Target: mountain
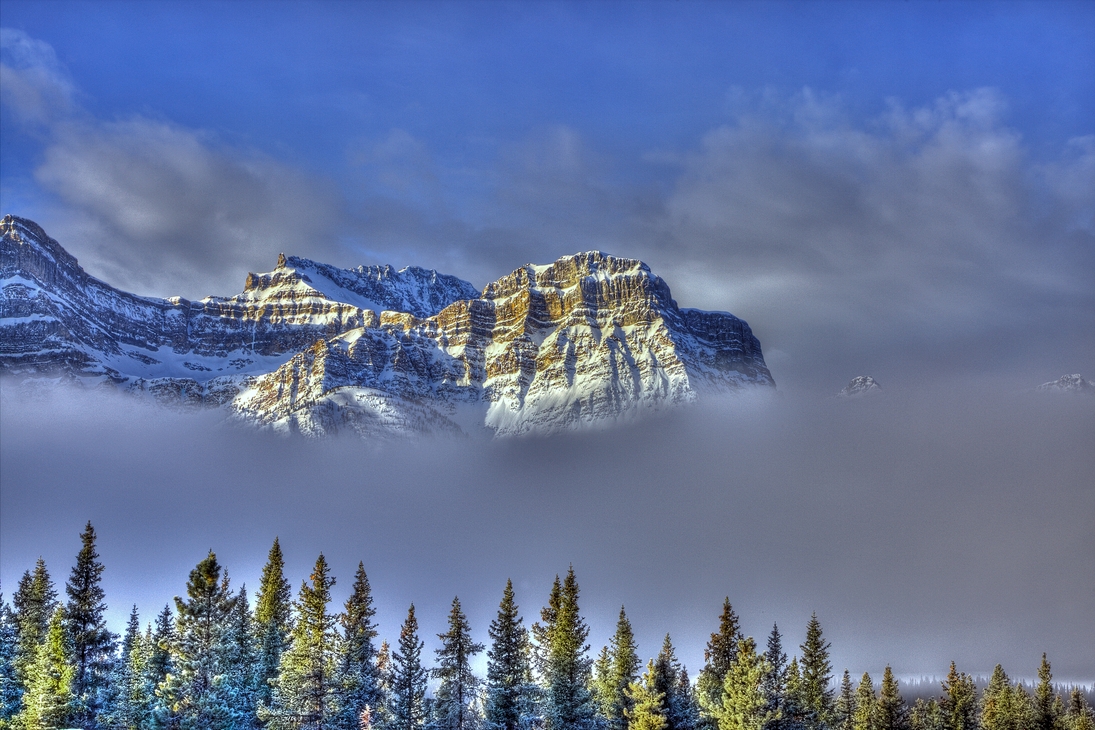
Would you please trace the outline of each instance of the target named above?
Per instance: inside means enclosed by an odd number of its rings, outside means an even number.
[[[838,397],[860,397],[881,392],[881,385],[870,376],[856,376],[838,393]]]
[[[273,272],[248,275],[243,292],[233,297],[208,297],[199,301],[139,297],[116,289],[88,275],[66,251],[33,222],[8,215],[0,224],[0,373],[24,380],[58,379],[114,386],[175,402],[222,407],[238,418],[263,426],[315,435],[351,430],[367,436],[409,433],[544,433],[613,423],[695,400],[703,394],[774,386],[758,342],[745,322],[727,313],[678,308],[665,282],[640,261],[591,252],[564,257],[547,266],[526,265],[479,290],[460,279],[420,268],[362,267],[348,270],[282,254]]]
[[[1063,375],[1058,380],[1045,383],[1036,387],[1036,392],[1053,393],[1078,393],[1095,394],[1095,382],[1084,379],[1080,374]]]

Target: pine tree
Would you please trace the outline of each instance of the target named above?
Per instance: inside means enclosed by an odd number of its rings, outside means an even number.
[[[300,728],[327,728],[332,722],[337,712],[336,653],[338,639],[335,617],[327,612],[331,589],[336,580],[331,576],[324,556],[320,553],[308,581],[303,581],[294,607],[296,618],[290,637],[290,647],[282,654],[279,672],[273,686],[273,709],[262,713],[269,721],[269,727],[275,730],[286,730]]]
[[[627,722],[626,713],[631,703],[626,691],[638,678],[639,661],[632,628],[623,607],[621,607],[615,634],[602,652],[595,668],[595,684],[597,699],[601,714],[609,730],[625,730]]]
[[[7,728],[11,720],[19,710],[22,694],[22,688],[16,676],[15,663],[18,646],[18,628],[15,615],[0,593],[0,728]]]
[[[387,713],[386,730],[420,730],[424,725],[426,718],[425,698],[427,679],[427,672],[421,663],[421,652],[425,644],[418,637],[418,626],[413,602],[401,630],[398,650],[392,654],[390,681],[391,685]]]
[[[665,710],[667,703],[665,694],[658,689],[658,672],[654,662],[650,660],[641,681],[632,681],[626,691],[628,701],[626,705],[624,718],[626,730],[668,730],[669,726]]]
[[[377,664],[377,651],[372,641],[377,637],[376,625],[371,621],[375,615],[370,585],[362,563],[359,562],[351,594],[344,606],[344,611],[339,619],[343,631],[339,654],[338,672],[340,699],[336,727],[346,730],[354,730],[359,727],[361,714],[368,707],[371,713],[380,707],[382,699]]]
[[[856,704],[854,691],[849,671],[845,669],[842,677],[840,689],[834,704],[834,719],[833,724],[834,730],[852,730]]]
[[[39,645],[45,640],[50,620],[57,607],[57,594],[43,560],[39,557],[33,572],[24,572],[13,598],[13,602],[17,635],[16,649],[13,663],[14,673],[20,686],[26,686],[28,668],[35,660]]]
[[[767,703],[766,709],[769,719],[765,726],[765,730],[783,730],[786,724],[784,717],[784,699],[786,687],[787,657],[782,648],[782,637],[775,623],[768,638],[765,656],[768,666],[768,670],[762,683],[762,687]]]
[[[151,726],[158,729],[166,728],[173,729],[179,727],[179,718],[176,711],[172,694],[173,687],[177,686],[176,677],[177,673],[172,655],[177,641],[177,635],[174,616],[169,606],[165,605],[156,618],[148,649],[149,655],[147,671],[148,681],[154,692]]]
[[[95,548],[96,535],[90,520],[81,535],[82,546],[66,586],[68,601],[65,614],[68,633],[72,642],[75,671],[74,690],[80,706],[76,721],[82,728],[94,728],[108,689],[116,636],[106,629],[104,592],[100,584],[104,567]]]
[[[254,620],[257,658],[256,675],[256,704],[269,706],[272,699],[272,680],[276,679],[282,654],[287,648],[291,626],[291,588],[289,582],[284,576],[284,561],[278,538],[275,538],[260,578],[259,590],[257,594]]]
[[[872,679],[868,673],[864,673],[855,695],[855,702],[852,717],[852,730],[872,730],[874,723],[876,703]]]
[[[1070,694],[1069,703],[1066,718],[1066,725],[1069,730],[1095,730],[1095,719],[1083,693],[1078,687],[1073,687]]]
[[[933,698],[925,702],[923,699],[918,699],[910,715],[910,723],[912,730],[945,730],[945,719],[942,709],[937,701]]]
[[[719,710],[725,676],[735,659],[739,643],[743,637],[740,628],[740,622],[727,597],[724,601],[718,633],[712,633],[704,653],[705,665],[698,678],[697,691],[702,716],[709,727],[714,723]]]
[[[764,693],[763,680],[769,668],[764,655],[757,655],[755,642],[750,636],[739,642],[734,661],[728,670],[724,680],[723,693],[716,718],[718,730],[761,730],[772,717],[772,713],[767,709],[768,702]]]
[[[458,598],[454,598],[449,617],[449,631],[437,636],[443,644],[436,651],[438,665],[431,674],[440,681],[433,703],[433,725],[439,730],[475,730],[479,723],[479,718],[473,704],[481,681],[472,674],[470,663],[472,657],[484,650],[484,646],[472,640],[467,619],[463,612]]]
[[[542,683],[546,685],[551,649],[551,635],[554,630],[560,605],[562,601],[562,583],[558,575],[556,575],[549,597],[547,605],[541,609],[541,621],[532,623],[531,632],[533,640],[532,651],[532,660],[533,666]]]
[[[1052,684],[1052,674],[1050,665],[1044,652],[1038,673],[1039,682],[1035,689],[1034,698],[1034,705],[1033,730],[1058,730],[1060,715],[1060,708],[1055,701],[1057,697]]]
[[[885,669],[876,708],[874,730],[908,730],[907,709],[900,693],[899,685],[892,672],[891,668],[888,664]]]
[[[832,691],[829,686],[832,678],[832,668],[829,659],[830,644],[824,640],[820,624],[815,612],[808,623],[805,642],[801,645],[802,657],[801,661],[802,683],[801,688],[807,727],[812,728],[827,728],[832,719]]]
[[[228,619],[224,639],[222,672],[220,681],[226,709],[230,717],[229,721],[233,727],[246,728],[256,724],[257,664],[254,623],[247,595],[246,586],[241,586],[232,611]]]
[[[532,713],[533,689],[531,685],[531,672],[529,652],[529,639],[516,605],[511,581],[507,580],[497,616],[491,623],[487,632],[492,642],[488,653],[485,711],[485,719],[490,730],[516,730],[527,727]]]
[[[781,722],[784,730],[804,730],[808,719],[803,688],[803,681],[797,657],[793,657],[786,670],[786,686],[783,701],[783,708]]]
[[[47,626],[46,635],[43,641],[37,648],[33,662],[27,668],[22,710],[15,718],[15,724],[23,730],[49,730],[69,726],[77,710],[77,699],[73,690],[75,669],[72,663],[71,645],[64,628],[64,609],[57,606]]]
[[[965,673],[958,672],[953,661],[947,677],[942,685],[943,691],[939,704],[944,730],[977,730],[977,720],[976,689],[971,677]]]
[[[555,610],[547,637],[547,648],[544,672],[545,688],[545,724],[548,730],[585,730],[594,726],[596,721],[593,699],[589,689],[591,668],[586,641],[589,629],[580,615],[578,601],[579,589],[572,566],[557,595],[553,588],[552,600],[557,597],[557,606],[548,605]]]
[[[685,670],[678,660],[669,634],[666,634],[662,647],[654,663],[654,691],[663,696],[663,713],[667,723],[666,730],[695,730],[698,719],[698,709],[695,705],[694,695]]]
[[[997,664],[989,681],[982,694],[981,703],[980,723],[983,730],[1019,730],[1014,724],[1013,715],[1011,711],[1012,696],[1010,680],[999,663]]]
[[[169,724],[179,723],[182,728],[233,727],[233,700],[228,694],[232,688],[225,685],[222,676],[227,668],[231,648],[229,642],[231,620],[239,599],[230,592],[228,574],[224,571],[212,551],[190,573],[187,585],[187,599],[176,597],[176,637],[171,646],[172,662],[177,674],[169,674],[162,688],[166,707],[172,717],[162,719]]]
[[[138,612],[134,605],[122,643],[121,654],[115,665],[111,683],[112,691],[110,708],[99,716],[99,726],[120,730],[141,730],[151,725],[154,699],[154,687],[150,679],[149,663],[152,639],[151,628],[143,637],[140,631]]]

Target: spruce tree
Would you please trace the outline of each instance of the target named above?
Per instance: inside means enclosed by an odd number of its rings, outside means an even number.
[[[45,640],[50,620],[58,606],[57,595],[43,559],[39,557],[33,573],[25,571],[13,596],[13,603],[17,633],[16,649],[13,663],[14,673],[20,686],[26,686],[28,668],[35,660],[39,645]]]
[[[765,730],[782,730],[786,724],[784,720],[784,699],[786,688],[787,656],[782,647],[782,639],[777,625],[774,624],[767,641],[765,656],[768,666],[768,670],[761,685],[766,698],[769,719],[765,726]]]
[[[1011,698],[1011,688],[1010,681],[1000,664],[997,664],[981,696],[980,723],[982,730],[1017,730],[1012,723],[1012,718],[1010,710]]]
[[[409,609],[407,617],[401,628],[398,649],[392,654],[390,680],[390,692],[388,700],[386,730],[419,730],[424,726],[426,718],[425,700],[427,679],[427,672],[421,662],[421,653],[425,643],[418,639],[418,626],[413,602]]]
[[[806,707],[803,689],[803,682],[797,656],[792,658],[787,668],[785,677],[786,681],[780,722],[784,730],[803,730],[807,727],[808,713]]]
[[[829,659],[830,644],[824,640],[820,624],[815,612],[808,623],[805,642],[800,647],[802,652],[801,665],[802,678],[801,689],[807,728],[827,728],[832,719],[832,691],[829,686],[832,678],[832,668]]]
[[[591,663],[588,657],[589,648],[586,642],[589,630],[581,616],[578,603],[579,589],[572,566],[557,595],[557,601],[547,637],[547,649],[544,673],[545,687],[544,717],[547,730],[586,730],[594,727],[596,721],[593,699],[589,689],[591,674]],[[554,588],[552,598],[556,598]]]
[[[712,634],[704,652],[705,665],[699,676],[697,684],[697,692],[702,715],[709,726],[713,723],[719,709],[725,676],[735,659],[739,643],[743,637],[740,628],[740,622],[732,607],[728,597],[725,597],[718,632]]]
[[[469,625],[457,597],[453,600],[449,617],[449,630],[437,636],[443,644],[436,652],[438,666],[430,673],[440,681],[433,703],[433,726],[439,730],[475,730],[479,723],[479,717],[473,704],[481,681],[473,675],[470,664],[472,657],[484,650],[484,646],[472,640]]]
[[[1093,718],[1091,708],[1089,707],[1083,692],[1079,687],[1073,687],[1070,693],[1066,721],[1067,730],[1095,730],[1095,718]]]
[[[134,606],[122,641],[121,654],[115,665],[111,683],[112,687],[110,708],[99,716],[99,726],[122,730],[143,730],[151,725],[155,688],[150,678],[149,663],[152,639],[151,628],[142,637],[136,605]]]
[[[885,669],[876,707],[874,730],[907,730],[908,726],[906,706],[900,694],[899,684],[893,674],[891,668],[888,664]]]
[[[6,728],[19,709],[23,690],[15,674],[15,662],[18,646],[18,630],[16,618],[10,607],[0,593],[0,728]]]
[[[562,599],[562,583],[558,575],[556,575],[549,597],[547,605],[542,608],[540,614],[540,621],[532,623],[531,632],[533,640],[532,651],[532,660],[533,666],[542,683],[546,685],[551,649],[551,636],[554,629]]]
[[[220,678],[221,692],[232,727],[245,728],[254,725],[256,721],[257,665],[254,624],[245,586],[241,586],[235,600],[234,606],[228,619],[224,638],[222,674]]]
[[[772,718],[773,713],[768,710],[768,702],[764,692],[763,681],[769,667],[764,655],[757,655],[755,642],[750,636],[739,642],[734,661],[728,670],[724,679],[723,692],[716,718],[718,730],[761,730]]]
[[[910,725],[913,730],[944,730],[946,724],[942,708],[935,698],[926,701],[918,699],[910,714]]]
[[[853,720],[856,706],[855,693],[849,671],[845,668],[842,678],[840,688],[834,704],[834,717],[833,724],[834,730],[852,730]]]
[[[147,673],[149,682],[154,691],[152,710],[152,726],[156,728],[177,728],[179,724],[178,717],[173,705],[172,688],[174,678],[177,674],[172,656],[177,639],[174,616],[169,606],[165,605],[156,618],[148,649],[149,655]]]
[[[626,615],[625,608],[621,607],[615,634],[602,652],[595,668],[595,684],[598,704],[608,730],[625,730],[626,722],[626,712],[631,704],[626,691],[638,678],[639,661],[632,628]]]
[[[75,670],[72,660],[71,644],[64,627],[64,608],[57,606],[49,622],[43,642],[36,649],[34,660],[27,666],[22,710],[15,718],[15,725],[23,730],[50,730],[57,728],[70,727],[77,710],[77,699],[73,690]]]
[[[339,618],[342,629],[342,638],[339,651],[338,674],[340,699],[336,727],[346,730],[354,730],[359,727],[362,714],[369,707],[370,716],[379,709],[382,699],[377,663],[377,650],[372,642],[377,636],[376,626],[372,620],[375,615],[370,585],[362,563],[359,562],[351,594],[344,606],[344,611]]]
[[[291,588],[289,582],[284,576],[284,561],[278,538],[275,538],[260,578],[259,590],[257,594],[254,621],[257,657],[256,676],[256,702],[260,705],[269,705],[272,698],[272,680],[276,679],[282,654],[287,646],[290,632],[291,608]]]
[[[958,672],[953,661],[947,677],[942,685],[943,693],[938,704],[941,715],[944,730],[977,730],[977,715],[976,688],[971,677],[963,672]]]
[[[108,689],[116,637],[107,629],[104,615],[106,610],[105,595],[100,583],[104,568],[95,547],[96,534],[90,520],[81,535],[82,546],[66,586],[68,601],[65,612],[67,628],[72,644],[75,671],[74,688],[80,708],[76,721],[82,728],[94,728]]]
[[[168,675],[162,690],[171,719],[164,718],[170,724],[178,722],[182,728],[233,727],[233,699],[226,694],[233,688],[225,685],[222,676],[227,668],[231,646],[229,631],[232,617],[239,598],[231,593],[227,573],[223,571],[214,554],[211,550],[206,558],[199,562],[188,578],[186,599],[176,597],[176,637],[171,647],[172,662],[177,674]]]
[[[262,713],[269,721],[269,727],[278,730],[287,730],[299,728],[325,728],[331,725],[337,713],[338,687],[336,682],[337,636],[335,617],[327,612],[331,589],[336,580],[331,576],[324,556],[320,553],[308,581],[303,581],[294,607],[296,618],[290,637],[290,647],[282,654],[279,672],[273,686],[273,709]]]
[[[666,715],[666,695],[658,689],[658,671],[653,660],[651,659],[641,680],[629,683],[626,693],[628,701],[625,708],[624,727],[628,730],[668,730],[669,724]]]
[[[852,730],[872,730],[874,726],[876,703],[873,682],[869,674],[864,672],[855,694],[855,701],[852,716]]]
[[[533,697],[529,651],[529,639],[516,605],[511,581],[507,580],[497,615],[488,628],[491,646],[488,652],[485,710],[485,719],[490,730],[518,730],[526,727],[531,719]]]
[[[695,730],[698,719],[698,710],[695,705],[694,695],[685,670],[678,660],[669,633],[663,641],[663,645],[654,663],[654,691],[663,696],[663,713],[667,722],[667,730]]]
[[[1060,707],[1052,683],[1052,677],[1051,666],[1047,659],[1047,655],[1043,653],[1038,673],[1039,682],[1035,689],[1033,706],[1034,712],[1032,730],[1059,730]]]

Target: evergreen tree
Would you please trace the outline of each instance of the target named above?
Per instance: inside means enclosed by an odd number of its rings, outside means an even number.
[[[303,581],[294,607],[296,619],[291,632],[289,649],[282,653],[279,673],[273,685],[273,710],[262,713],[274,730],[286,730],[300,728],[326,728],[332,723],[337,711],[336,652],[337,635],[335,617],[327,612],[331,589],[336,580],[331,576],[324,556],[320,553],[308,581]]]
[[[965,673],[958,672],[953,661],[947,677],[942,685],[943,691],[939,704],[944,730],[977,730],[977,716],[976,687],[971,677]]]
[[[99,715],[99,726],[120,730],[142,730],[152,723],[154,688],[150,679],[149,663],[152,639],[151,628],[143,637],[140,631],[138,612],[134,605],[122,643],[121,655],[115,665],[112,680],[112,693],[109,709]]]
[[[933,698],[925,702],[923,699],[918,699],[910,714],[910,723],[912,730],[944,730],[945,726],[944,714],[940,704]]]
[[[1069,730],[1095,730],[1095,719],[1083,693],[1078,687],[1073,687],[1071,691],[1066,718],[1066,725]]]
[[[834,715],[833,724],[834,730],[852,730],[853,722],[856,706],[855,694],[849,671],[844,669],[839,692],[834,703]]]
[[[77,699],[73,690],[75,670],[72,661],[71,645],[64,628],[64,609],[58,606],[49,621],[43,642],[37,648],[33,661],[27,667],[22,711],[15,717],[15,725],[23,730],[52,730],[56,728],[68,727],[77,711]]]
[[[372,620],[375,615],[370,585],[362,563],[359,562],[351,594],[344,606],[344,611],[339,619],[343,632],[339,655],[339,678],[340,692],[339,713],[336,726],[345,730],[353,730],[359,727],[362,712],[368,707],[371,715],[379,708],[382,700],[377,663],[377,650],[372,642],[377,636],[376,626]]]
[[[23,690],[15,674],[15,662],[18,646],[18,628],[15,615],[0,593],[0,729],[7,728],[11,720],[19,710]]]
[[[1059,730],[1061,708],[1052,684],[1052,674],[1050,665],[1044,652],[1038,673],[1039,682],[1035,689],[1033,706],[1034,712],[1032,730]]]
[[[981,701],[980,723],[983,730],[1019,730],[1015,723],[1014,714],[1012,710],[1012,690],[1010,681],[1000,664],[997,664],[989,681],[982,694]]]
[[[224,641],[222,674],[220,678],[221,692],[233,727],[246,728],[256,724],[257,656],[255,641],[254,622],[247,595],[246,586],[241,586],[231,613],[228,619]]]
[[[830,644],[823,639],[820,623],[814,613],[808,623],[805,642],[800,646],[802,653],[801,666],[802,678],[801,689],[807,728],[827,728],[832,718],[832,691],[829,686],[832,678],[832,668],[829,659]]]
[[[580,615],[578,601],[579,589],[572,566],[557,595],[553,588],[552,600],[557,598],[557,606],[549,605],[548,609],[554,609],[554,615],[544,613],[545,619],[551,615],[550,631],[547,635],[547,648],[544,672],[545,688],[545,724],[548,730],[585,730],[595,726],[595,708],[589,688],[591,668],[586,641],[589,629]]]
[[[874,726],[876,704],[873,683],[869,673],[864,673],[855,694],[855,701],[852,716],[852,730],[872,730]]]
[[[401,628],[398,650],[392,654],[390,680],[391,685],[387,711],[387,730],[420,730],[424,725],[426,718],[425,698],[427,679],[427,672],[421,663],[421,652],[425,644],[418,637],[418,625],[413,604],[411,604],[407,617]]]
[[[615,634],[602,652],[595,668],[595,684],[597,699],[601,714],[609,730],[625,730],[627,722],[626,713],[630,706],[627,690],[638,678],[639,661],[632,628],[623,607],[621,607]]]
[[[775,623],[768,638],[765,656],[768,666],[768,670],[762,683],[762,687],[767,703],[766,709],[769,717],[764,730],[782,730],[787,724],[784,718],[784,700],[786,689],[787,656],[782,647],[782,637]]]
[[[626,730],[668,730],[669,725],[666,713],[667,700],[665,694],[658,689],[658,671],[654,662],[650,660],[641,681],[630,682],[626,691],[627,699],[624,718]]]
[[[724,679],[723,694],[716,717],[718,730],[761,730],[772,718],[773,713],[768,710],[768,702],[764,692],[763,682],[769,668],[764,655],[757,655],[755,641],[750,636],[739,642],[734,661],[728,670]]]
[[[13,665],[15,677],[20,686],[25,687],[27,682],[27,672],[37,656],[39,645],[45,640],[50,620],[57,607],[57,594],[43,560],[39,557],[33,573],[25,571],[13,596],[13,602],[17,635],[16,647]]]
[[[712,634],[704,652],[705,665],[698,678],[697,691],[702,716],[709,727],[714,723],[719,710],[725,676],[734,662],[739,644],[743,636],[740,629],[740,622],[732,607],[728,597],[725,597],[718,632]]]
[[[562,601],[562,582],[556,574],[547,605],[541,609],[541,620],[532,624],[531,631],[533,639],[532,652],[532,660],[534,668],[542,683],[546,685],[548,681],[547,676],[549,670],[551,646],[551,635],[554,630],[560,605]]]
[[[803,688],[803,681],[797,657],[793,657],[786,671],[786,685],[780,722],[784,730],[804,730],[808,719]]]
[[[463,612],[458,598],[454,598],[449,617],[449,631],[437,636],[443,644],[436,651],[438,665],[431,674],[440,681],[433,703],[433,725],[439,730],[475,730],[479,723],[479,717],[473,705],[480,682],[472,673],[470,663],[472,657],[484,650],[484,646],[472,640],[467,619]]]
[[[529,651],[529,638],[518,612],[511,581],[507,580],[497,616],[487,630],[492,643],[488,653],[485,711],[485,720],[491,730],[518,730],[526,727],[531,718],[533,697]]]
[[[272,699],[272,682],[277,676],[282,654],[287,647],[291,625],[291,588],[289,582],[284,576],[284,561],[278,538],[275,538],[260,578],[259,590],[257,594],[254,620],[257,658],[256,675],[256,704],[269,705]]]
[[[230,592],[228,575],[223,570],[211,550],[189,575],[187,586],[187,599],[176,597],[176,637],[171,646],[172,664],[177,673],[167,675],[161,690],[168,715],[159,719],[161,723],[180,726],[183,730],[214,727],[227,728],[234,727],[232,707],[236,704],[230,694],[233,688],[225,684],[223,675],[227,667],[231,650],[229,628],[239,598]]]
[[[885,669],[876,707],[874,730],[908,730],[907,709],[900,693],[899,685],[892,672],[891,668],[888,664]]]
[[[73,688],[80,708],[74,721],[84,728],[93,729],[108,691],[116,636],[106,629],[104,592],[100,584],[104,567],[95,548],[96,535],[90,520],[81,535],[82,546],[66,586],[68,601],[65,613],[67,630],[72,643],[75,675]]]
[[[694,730],[698,721],[698,709],[695,704],[694,695],[685,670],[677,659],[669,634],[666,634],[662,647],[654,663],[654,691],[663,696],[663,713],[667,722],[666,730]]]

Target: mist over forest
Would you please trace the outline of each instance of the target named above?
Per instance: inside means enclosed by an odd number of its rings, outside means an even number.
[[[393,639],[409,602],[417,605],[427,647],[442,629],[451,597],[459,596],[479,641],[510,578],[524,616],[533,617],[545,603],[552,579],[573,566],[583,586],[582,606],[594,648],[608,641],[621,604],[628,608],[641,657],[653,656],[668,631],[684,664],[697,671],[724,596],[740,614],[744,633],[761,639],[777,622],[789,645],[798,645],[810,614],[816,611],[832,644],[834,667],[877,673],[888,663],[899,676],[943,675],[952,659],[966,671],[987,676],[998,661],[1014,676],[1031,676],[1044,651],[1061,681],[1091,681],[1090,646],[1095,645],[1095,586],[1084,577],[1095,553],[1092,531],[1095,415],[1088,398],[1034,394],[987,383],[954,383],[914,392],[887,392],[857,400],[787,395],[729,398],[610,431],[514,440],[420,439],[369,443],[352,436],[322,441],[283,437],[224,422],[220,413],[166,410],[130,397],[62,390],[26,397],[5,386],[0,421],[0,574],[6,595],[41,555],[57,581],[67,572],[88,519],[97,529],[110,626],[119,633],[133,604],[149,619],[184,588],[187,574],[212,548],[237,587],[254,588],[271,542],[278,537],[294,591],[321,551],[330,563],[335,605],[344,601],[360,560],[374,587],[381,636]]]

